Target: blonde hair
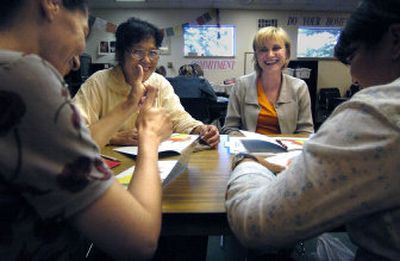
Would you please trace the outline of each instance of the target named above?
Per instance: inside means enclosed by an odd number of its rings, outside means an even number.
[[[288,67],[287,66],[289,62],[291,53],[290,49],[291,47],[291,43],[290,38],[286,31],[279,27],[271,26],[267,26],[269,27],[264,27],[258,30],[253,40],[253,47],[254,55],[253,59],[254,65],[254,69],[256,70],[257,74],[261,74],[262,68],[258,65],[257,60],[257,50],[261,49],[264,45],[265,41],[270,40],[272,40],[283,41],[286,51],[286,62],[283,67],[282,69],[286,67]]]

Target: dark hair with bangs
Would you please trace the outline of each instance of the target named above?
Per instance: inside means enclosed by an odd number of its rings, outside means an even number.
[[[345,27],[340,35],[337,43],[335,47],[335,57],[345,64],[349,64],[349,59],[356,50],[355,44],[364,44],[368,47],[372,47],[380,41],[385,33],[387,32],[390,25],[396,23],[400,23],[400,0],[363,0],[358,7],[350,17]]]
[[[116,38],[116,60],[120,63],[124,63],[124,53],[130,49],[133,45],[138,43],[146,39],[150,38],[154,38],[156,47],[159,48],[163,40],[164,35],[163,35],[162,31],[152,24],[134,17],[132,17],[125,22],[119,25],[115,34]]]

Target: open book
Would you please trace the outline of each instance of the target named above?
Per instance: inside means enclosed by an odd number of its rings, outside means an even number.
[[[177,155],[181,154],[183,150],[184,150],[199,139],[199,135],[194,135],[174,133],[170,138],[160,144],[158,150],[160,157],[165,156],[170,156]],[[118,152],[119,152],[133,156],[136,156],[138,152],[138,146],[124,146],[113,149]]]
[[[184,134],[190,137],[186,139],[184,136],[172,135],[168,141],[164,141],[169,143],[174,141],[177,142],[183,142],[185,145],[180,144],[179,151],[180,156],[178,160],[158,161],[159,172],[163,186],[165,186],[171,182],[176,177],[184,172],[188,165],[189,160],[199,138],[199,135],[190,135]],[[116,176],[119,182],[127,187],[134,173],[134,166],[126,170]]]

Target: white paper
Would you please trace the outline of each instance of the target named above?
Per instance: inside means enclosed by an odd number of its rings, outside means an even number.
[[[302,153],[302,151],[300,150],[295,150],[293,151],[292,151],[284,153],[279,153],[273,156],[267,157],[264,159],[271,163],[287,168],[292,160],[294,158]]]
[[[225,146],[228,147],[231,154],[236,154],[242,152],[247,152],[247,151],[242,142],[242,140],[260,140],[265,141],[281,146],[275,139],[258,133],[246,131],[239,131],[242,132],[244,136],[245,137],[237,136],[231,136],[229,137],[229,141],[225,143]],[[252,153],[254,154],[267,155],[271,155],[271,153],[269,152],[263,152],[261,153]]]
[[[281,137],[276,137],[276,140],[279,140],[286,146],[288,151],[298,150],[302,150],[305,142],[310,138],[292,137],[287,137],[279,136]]]
[[[253,132],[241,130],[240,131],[245,137],[235,136],[230,136],[228,141],[225,144],[226,147],[229,147],[230,154],[236,154],[242,152],[247,152],[246,148],[242,144],[241,140],[250,139],[254,139],[261,140],[276,144],[282,146],[277,140],[281,141],[287,148],[288,151],[298,150],[302,150],[304,142],[308,141],[308,138],[294,137],[287,137],[283,136],[275,137],[271,137],[261,134]],[[264,156],[270,155],[274,155],[274,153],[270,153],[266,152],[267,153],[254,153],[252,154],[266,155]]]
[[[179,154],[181,154],[183,150],[193,143],[199,136],[200,135],[196,135],[182,134],[174,133],[171,137],[171,138],[163,142],[159,145],[158,151],[159,153],[164,152],[169,152],[167,151],[175,152]],[[119,152],[135,156],[138,154],[138,147],[136,146],[122,146],[124,147],[119,147],[112,150]],[[183,137],[183,139],[179,140],[181,139],[176,140],[178,136],[179,137]]]
[[[171,172],[171,171],[177,163],[179,161],[175,160],[164,160],[162,161],[158,161],[159,172],[161,180],[162,181],[164,181]],[[126,177],[132,177],[133,171],[134,173],[135,166],[133,166],[131,167],[117,175],[116,176],[117,179],[120,179]]]

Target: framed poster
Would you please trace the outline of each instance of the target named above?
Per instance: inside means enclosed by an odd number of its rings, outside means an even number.
[[[297,43],[297,58],[317,58],[334,59],[334,48],[339,37],[341,32],[342,28],[338,27],[317,27],[301,26],[298,28]]]
[[[213,57],[235,57],[236,53],[236,27],[233,25],[188,25],[183,28],[184,46],[184,57],[206,57],[208,58]]]

